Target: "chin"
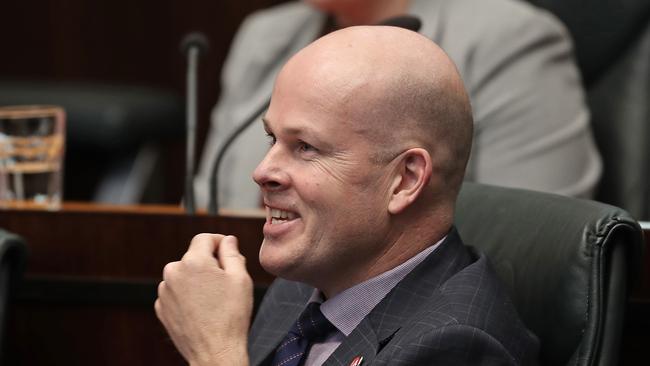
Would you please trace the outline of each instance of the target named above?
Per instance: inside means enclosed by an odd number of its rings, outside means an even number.
[[[314,272],[310,267],[301,261],[297,260],[292,260],[281,255],[277,256],[274,256],[269,253],[265,253],[261,250],[260,255],[260,264],[265,271],[279,278],[286,280],[311,284],[310,277]]]
[[[283,256],[282,250],[272,250],[275,248],[265,248],[264,242],[260,251],[259,258],[260,264],[265,271],[277,277],[294,280],[292,278],[288,278],[288,274],[292,272],[291,268],[295,267],[288,258]]]

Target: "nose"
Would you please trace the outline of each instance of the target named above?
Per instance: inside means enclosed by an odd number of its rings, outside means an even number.
[[[289,186],[290,178],[285,168],[288,166],[288,160],[283,155],[281,148],[276,144],[270,148],[266,155],[253,172],[253,179],[260,187],[264,191],[280,191]]]

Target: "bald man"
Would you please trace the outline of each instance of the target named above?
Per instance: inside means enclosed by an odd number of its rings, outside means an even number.
[[[364,364],[427,365],[535,365],[538,341],[520,322],[517,313],[484,257],[464,246],[453,226],[454,206],[470,151],[473,123],[468,97],[454,65],[440,48],[419,34],[394,27],[350,27],[319,39],[289,60],[276,80],[270,107],[263,120],[271,145],[267,155],[254,172],[254,179],[261,188],[267,213],[259,259],[265,269],[278,277],[267,293],[247,340],[252,303],[252,285],[234,237],[207,233],[194,238],[182,260],[165,266],[155,310],[179,350],[191,365],[360,365]]]

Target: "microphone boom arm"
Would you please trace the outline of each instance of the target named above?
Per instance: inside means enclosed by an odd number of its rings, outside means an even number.
[[[270,98],[258,108],[254,111],[248,119],[229,135],[215,155],[214,162],[211,169],[209,179],[209,198],[208,213],[211,215],[217,215],[219,207],[218,198],[218,172],[225,154],[224,153],[242,132],[252,124],[268,107],[270,103]]]

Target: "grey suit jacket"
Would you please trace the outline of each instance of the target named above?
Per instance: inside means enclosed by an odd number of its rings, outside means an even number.
[[[574,196],[590,196],[600,174],[600,161],[592,138],[580,79],[574,64],[569,36],[563,27],[549,14],[521,1],[507,0],[412,0],[409,12],[420,17],[423,23],[420,32],[440,45],[455,62],[469,92],[474,112],[475,128],[474,144],[466,179],[489,184],[528,188]],[[318,37],[326,16],[300,1],[281,5],[255,13],[245,20],[235,38],[222,73],[222,95],[212,114],[212,122],[196,181],[197,201],[204,206],[207,202],[208,178],[214,155],[226,137],[270,97],[275,76],[289,57]],[[259,190],[251,178],[252,172],[268,150],[261,122],[248,129],[235,143],[225,157],[220,174],[220,202],[228,208],[250,208],[259,206]]]
[[[364,356],[363,365],[537,365],[538,340],[522,324],[504,289],[493,272],[485,256],[476,254],[463,245],[455,229],[441,245],[397,285],[370,313],[326,361],[324,365],[348,365],[357,356]],[[251,330],[249,344],[251,366],[264,365],[304,308],[314,288],[300,283],[282,280],[276,280],[265,296]]]

